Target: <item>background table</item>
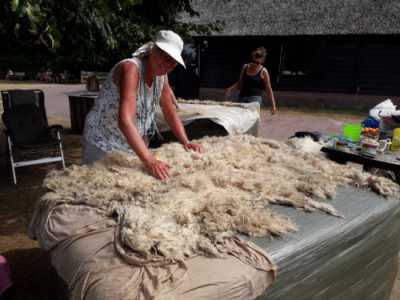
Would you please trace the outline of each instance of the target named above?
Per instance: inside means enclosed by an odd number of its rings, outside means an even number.
[[[83,132],[85,119],[88,113],[94,104],[96,99],[98,98],[98,93],[80,93],[78,94],[69,95],[69,103],[70,113],[71,129],[73,133],[77,133],[79,134]]]
[[[360,164],[362,164],[365,171],[367,171],[372,168],[376,168],[393,171],[397,182],[400,184],[400,152],[390,151],[382,153],[378,153],[375,158],[364,156],[357,152],[354,152],[337,150],[331,147],[323,147],[320,151],[327,153],[330,159],[340,163],[345,163],[348,161]]]

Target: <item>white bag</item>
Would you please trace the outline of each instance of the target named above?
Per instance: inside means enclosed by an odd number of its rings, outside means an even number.
[[[391,99],[388,99],[380,103],[370,110],[370,116],[376,120],[377,121],[381,120],[380,119],[380,115],[385,114],[389,114],[393,112],[396,112],[396,106],[392,103]]]

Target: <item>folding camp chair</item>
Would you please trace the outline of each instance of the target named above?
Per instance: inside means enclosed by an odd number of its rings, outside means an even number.
[[[2,119],[6,128],[5,133],[7,137],[7,153],[11,165],[14,184],[17,184],[15,168],[25,166],[61,161],[64,169],[65,164],[60,132],[62,125],[53,125],[49,127],[44,102],[44,93],[40,90],[2,90],[3,110]]]

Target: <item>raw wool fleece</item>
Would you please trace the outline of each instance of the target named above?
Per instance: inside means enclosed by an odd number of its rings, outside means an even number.
[[[197,100],[199,99],[193,100],[185,100],[180,98],[176,100],[179,103],[191,104],[204,105],[219,105],[227,107],[240,107],[245,108],[247,104],[235,102],[231,102],[225,101],[221,102],[212,100]]]
[[[329,141],[330,140],[326,141],[322,139],[317,142],[313,140],[310,136],[304,136],[306,137],[298,138],[291,138],[285,141],[286,144],[292,148],[304,151],[305,152],[312,154],[323,154],[323,152],[321,152],[321,148],[325,146],[329,145]]]
[[[230,249],[228,240],[237,232],[256,237],[279,235],[295,231],[296,227],[287,218],[268,211],[268,203],[288,205],[308,211],[318,210],[337,216],[342,215],[329,204],[316,201],[310,198],[324,199],[334,197],[337,186],[351,185],[372,189],[383,195],[393,195],[399,193],[399,186],[390,180],[368,174],[346,165],[339,165],[320,156],[294,149],[282,142],[253,137],[248,135],[239,136],[207,137],[197,141],[206,149],[206,153],[186,152],[179,143],[171,143],[153,151],[155,157],[172,165],[172,178],[164,181],[157,180],[147,173],[139,159],[135,156],[120,152],[109,155],[102,161],[90,166],[73,166],[67,169],[49,173],[43,184],[47,192],[41,198],[42,209],[49,209],[61,203],[84,204],[103,209],[110,216],[118,216],[120,228],[119,235],[122,243],[146,258],[161,256],[170,259],[179,259],[198,253],[216,257],[235,249]]]

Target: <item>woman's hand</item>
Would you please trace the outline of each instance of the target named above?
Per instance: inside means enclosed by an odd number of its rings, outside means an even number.
[[[189,151],[190,149],[195,151],[199,153],[203,153],[205,152],[204,148],[200,145],[195,143],[187,142],[183,144],[183,146],[185,150],[185,151]]]
[[[229,87],[226,92],[225,101],[226,101],[230,98],[231,94],[231,91]]]
[[[170,170],[172,166],[162,161],[152,158],[149,162],[145,163],[145,166],[148,172],[157,179],[162,180],[168,179],[172,176]]]

